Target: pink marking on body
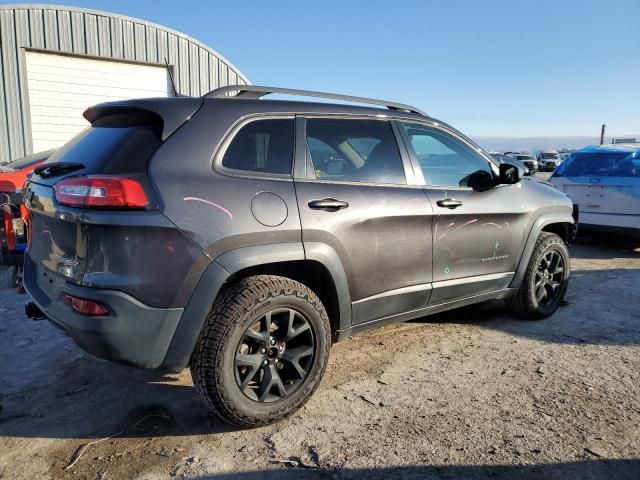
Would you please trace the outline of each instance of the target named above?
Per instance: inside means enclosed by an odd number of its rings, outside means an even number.
[[[233,215],[230,211],[218,204],[201,198],[195,197],[184,197],[183,201],[195,201],[207,204],[219,209],[220,210],[226,214],[231,219],[233,219]]]
[[[460,226],[455,229],[455,231],[459,230],[459,229],[463,228],[468,225],[474,223],[478,221],[478,219],[473,219],[466,222]]]
[[[494,226],[500,228],[498,229],[503,229],[503,227],[495,223],[491,222],[487,222],[487,223],[482,224],[482,226]]]
[[[455,225],[455,222],[451,222],[448,226],[447,224],[447,228],[451,227]]]

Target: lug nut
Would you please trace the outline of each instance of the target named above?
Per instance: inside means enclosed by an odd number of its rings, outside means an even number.
[[[266,360],[264,360],[263,363],[264,366],[268,365],[268,361]]]
[[[266,348],[262,348],[261,351],[262,354],[265,354],[266,352]]]
[[[275,339],[271,338],[270,340],[270,344],[273,345],[275,345],[276,342]]]

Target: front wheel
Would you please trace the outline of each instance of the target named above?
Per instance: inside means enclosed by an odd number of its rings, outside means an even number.
[[[514,312],[523,318],[533,320],[545,318],[553,314],[558,308],[565,295],[568,285],[570,269],[568,249],[562,238],[555,234],[548,232],[542,232],[537,240],[521,285],[516,295],[508,299],[507,302]]]
[[[236,425],[253,427],[271,423],[296,411],[308,400],[319,384],[326,368],[331,342],[331,330],[326,311],[316,294],[303,284],[285,277],[260,275],[246,278],[224,289],[210,311],[191,358],[191,371],[194,384],[211,410],[224,420]]]

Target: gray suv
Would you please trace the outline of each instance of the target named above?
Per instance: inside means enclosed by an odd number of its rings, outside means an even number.
[[[317,92],[239,85],[217,89],[201,98],[146,99],[101,104],[88,109],[83,116],[92,124],[36,169],[24,193],[29,213],[30,244],[25,262],[25,286],[34,301],[26,307],[29,317],[47,318],[68,333],[85,350],[102,358],[140,367],[176,371],[189,366],[198,391],[212,411],[229,422],[245,426],[263,425],[294,412],[311,396],[324,374],[331,344],[362,330],[492,299],[505,299],[522,318],[539,319],[552,315],[563,298],[569,281],[568,244],[576,231],[570,200],[552,187],[523,177],[521,166],[499,163],[458,131],[408,105]],[[351,102],[346,104],[260,99],[272,93],[322,97]]]

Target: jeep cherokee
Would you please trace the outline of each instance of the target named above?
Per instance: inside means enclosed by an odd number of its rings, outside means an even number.
[[[323,375],[332,343],[365,329],[492,299],[505,299],[519,316],[530,319],[546,318],[557,309],[565,293],[570,275],[567,245],[576,230],[571,203],[565,195],[542,183],[523,179],[520,166],[499,163],[454,128],[407,105],[357,97],[275,88],[236,85],[217,89],[201,98],[146,99],[100,104],[83,113],[91,124],[35,170],[24,194],[30,214],[30,244],[25,262],[25,286],[35,303],[29,306],[28,316],[44,316],[67,332],[83,349],[99,357],[140,367],[177,371],[189,365],[195,386],[211,410],[227,421],[247,427],[266,424],[294,412],[312,395]],[[346,104],[261,99],[271,93],[323,97],[351,102]]]

